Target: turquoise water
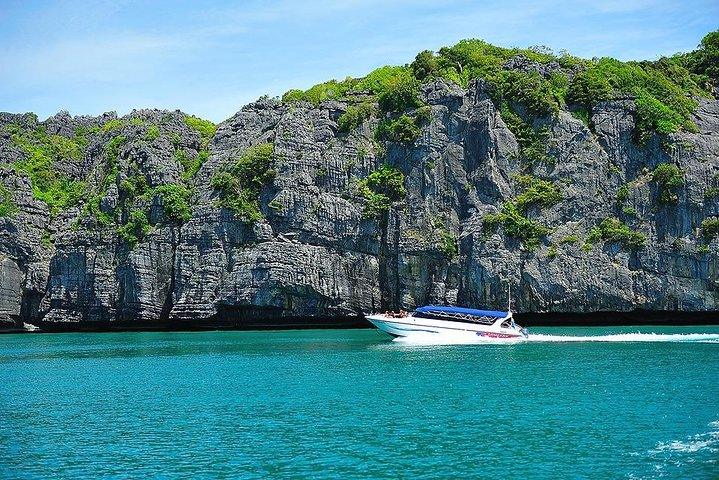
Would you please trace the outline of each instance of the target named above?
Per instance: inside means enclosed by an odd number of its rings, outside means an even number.
[[[261,478],[265,477],[412,478],[480,477],[485,478],[719,478],[719,327],[635,328],[534,328],[532,341],[518,345],[401,345],[372,330],[243,332],[0,335],[0,478]],[[576,337],[623,334],[597,343]],[[575,342],[557,342],[557,335],[573,335]],[[634,332],[657,333],[655,337]]]

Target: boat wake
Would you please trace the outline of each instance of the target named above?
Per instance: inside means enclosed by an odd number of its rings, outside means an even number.
[[[712,343],[719,344],[719,334],[698,333],[676,334],[642,333],[625,333],[589,336],[552,335],[544,334],[529,334],[528,339],[516,340],[510,340],[488,339],[480,337],[473,338],[467,335],[447,335],[425,334],[419,333],[394,339],[394,343],[410,345],[455,345],[478,344],[506,344],[529,343],[592,342],[668,342],[691,343]]]
[[[719,452],[719,421],[714,421],[709,423],[710,431],[696,435],[681,441],[661,442],[653,449],[648,452],[651,454],[657,454],[665,452],[673,452],[694,453],[700,451],[707,451],[713,453]]]
[[[673,342],[696,343],[719,343],[719,334],[694,333],[682,334],[672,334],[640,333],[626,333],[591,336],[572,336],[556,335],[534,334],[529,335],[528,341],[533,342]]]
[[[660,442],[643,455],[653,463],[653,476],[679,478],[698,478],[710,470],[716,471],[717,457],[719,450],[719,420],[708,423],[708,431],[687,437],[683,439],[664,442]],[[690,474],[687,469],[696,470],[697,475]],[[642,456],[637,451],[632,455]]]

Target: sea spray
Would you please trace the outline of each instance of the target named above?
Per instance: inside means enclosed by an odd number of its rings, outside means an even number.
[[[394,339],[394,343],[410,345],[447,345],[500,344],[514,345],[523,343],[554,342],[672,342],[695,343],[719,343],[719,334],[701,333],[674,334],[646,333],[634,332],[636,333],[623,333],[600,335],[591,335],[577,336],[569,335],[529,334],[527,339],[513,340],[489,339],[482,337],[475,338],[468,335],[460,335],[431,334],[419,333]]]

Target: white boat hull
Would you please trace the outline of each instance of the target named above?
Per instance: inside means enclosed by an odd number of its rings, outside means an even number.
[[[365,317],[380,330],[394,337],[404,337],[418,335],[440,335],[456,337],[463,337],[474,340],[501,341],[521,341],[526,339],[526,333],[521,327],[511,328],[504,328],[500,326],[424,318],[411,316],[401,317],[394,317],[381,314],[375,314]]]

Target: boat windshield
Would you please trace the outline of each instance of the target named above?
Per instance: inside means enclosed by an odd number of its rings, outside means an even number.
[[[474,315],[461,313],[431,310],[427,311],[418,311],[415,312],[414,316],[421,318],[455,321],[463,322],[476,323],[490,325],[497,321],[497,317]]]

